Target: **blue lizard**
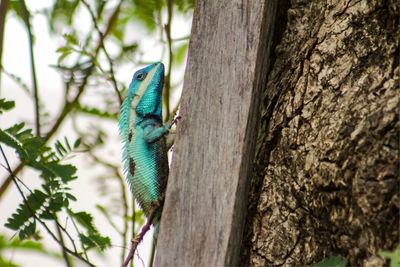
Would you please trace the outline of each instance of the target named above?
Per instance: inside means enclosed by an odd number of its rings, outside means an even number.
[[[164,75],[164,66],[160,61],[135,72],[130,85],[128,94],[121,107],[119,123],[120,134],[123,140],[123,152],[124,170],[133,195],[143,210],[147,218],[150,216],[157,202],[161,200],[162,195],[165,191],[169,172],[166,143],[165,136],[169,131],[172,125],[177,120],[162,124],[162,94]],[[157,208],[153,217],[152,224],[158,226],[161,215],[161,208]]]

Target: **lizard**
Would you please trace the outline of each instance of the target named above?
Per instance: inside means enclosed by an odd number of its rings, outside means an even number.
[[[166,141],[165,137],[170,130],[172,125],[180,118],[179,116],[171,121],[164,124],[162,122],[162,97],[164,74],[164,66],[162,62],[157,62],[135,72],[128,90],[128,94],[121,106],[119,122],[119,130],[123,143],[123,152],[124,172],[132,193],[142,209],[145,215],[155,227],[157,233],[161,215],[163,196],[165,193],[169,171]]]

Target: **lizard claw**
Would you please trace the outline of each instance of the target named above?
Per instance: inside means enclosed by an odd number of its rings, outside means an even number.
[[[175,117],[172,123],[173,126],[173,124],[177,124],[177,123],[182,117],[178,115],[178,116]]]

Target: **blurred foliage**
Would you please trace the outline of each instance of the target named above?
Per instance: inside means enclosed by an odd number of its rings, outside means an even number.
[[[6,190],[8,179],[17,188],[22,200],[8,219],[5,226],[16,233],[11,239],[0,232],[0,266],[19,266],[8,257],[7,251],[29,250],[34,253],[44,254],[63,261],[68,266],[74,265],[75,258],[94,266],[88,252],[92,250],[101,253],[119,243],[102,234],[95,222],[104,218],[122,239],[121,263],[130,246],[129,240],[145,221],[143,211],[136,209],[121,172],[121,164],[100,155],[106,155],[107,144],[110,140],[110,122],[116,129],[120,103],[129,85],[117,75],[120,70],[130,68],[132,72],[140,66],[147,64],[145,54],[151,51],[150,40],[155,49],[162,51],[160,60],[172,64],[166,75],[171,75],[173,69],[183,65],[188,51],[189,35],[170,36],[166,30],[167,26],[173,29],[176,18],[190,22],[195,0],[123,0],[115,1],[93,0],[54,0],[50,6],[39,10],[35,9],[30,1],[19,0],[10,2],[9,13],[5,26],[10,18],[18,18],[25,28],[31,27],[33,36],[44,29],[35,29],[32,20],[37,16],[44,16],[48,21],[50,35],[59,45],[54,66],[62,78],[64,99],[60,110],[49,112],[46,103],[32,97],[32,102],[39,101],[39,114],[43,136],[35,136],[32,122],[16,121],[9,128],[0,127],[1,165],[10,173],[1,188]],[[77,167],[68,161],[78,153],[94,168],[102,168],[102,174],[93,174],[99,193],[103,198],[96,206],[100,219],[86,210],[74,210],[72,203],[77,203],[84,197],[71,190],[71,183],[79,179]],[[0,73],[7,76],[31,98],[33,87],[27,82],[28,78],[9,72],[6,64]],[[16,102],[0,98],[0,117],[6,119],[10,110],[19,108],[19,98]],[[31,189],[29,185],[32,178],[13,172],[24,168],[34,169],[39,176],[40,185]],[[8,166],[8,157],[1,146],[12,148],[20,161],[19,166],[12,170]],[[41,235],[50,236],[60,247],[60,252],[55,252],[45,247]],[[74,135],[69,138],[59,131],[67,118],[72,122]],[[180,87],[182,81],[168,84],[168,96]],[[169,105],[170,98],[164,99],[168,114],[178,108]],[[0,203],[3,199],[3,191],[0,191]]]
[[[393,252],[389,251],[382,251],[378,254],[385,259],[389,260],[390,264],[390,267],[400,267],[400,245],[398,245],[396,249]]]
[[[340,256],[332,256],[330,257],[325,259],[318,263],[312,266],[315,267],[346,267],[347,265],[347,261],[344,257]]]
[[[51,257],[58,259],[60,259],[63,257],[59,254],[50,252],[44,247],[42,243],[35,241],[30,240],[26,240],[22,241],[18,239],[14,239],[9,241],[7,237],[3,235],[0,235],[0,266],[4,267],[13,266],[21,266],[16,264],[2,256],[4,251],[21,251],[36,253]]]

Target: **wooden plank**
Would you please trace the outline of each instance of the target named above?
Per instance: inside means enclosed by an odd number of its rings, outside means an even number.
[[[250,1],[214,0],[216,1],[198,1],[195,9],[189,53],[189,60],[186,72],[181,108],[182,121],[179,121],[171,169],[158,242],[158,250],[156,258],[156,266],[230,266],[237,264],[240,254],[243,226],[246,214],[247,180],[254,152],[260,88],[264,85],[272,36],[277,1],[254,0]]]

